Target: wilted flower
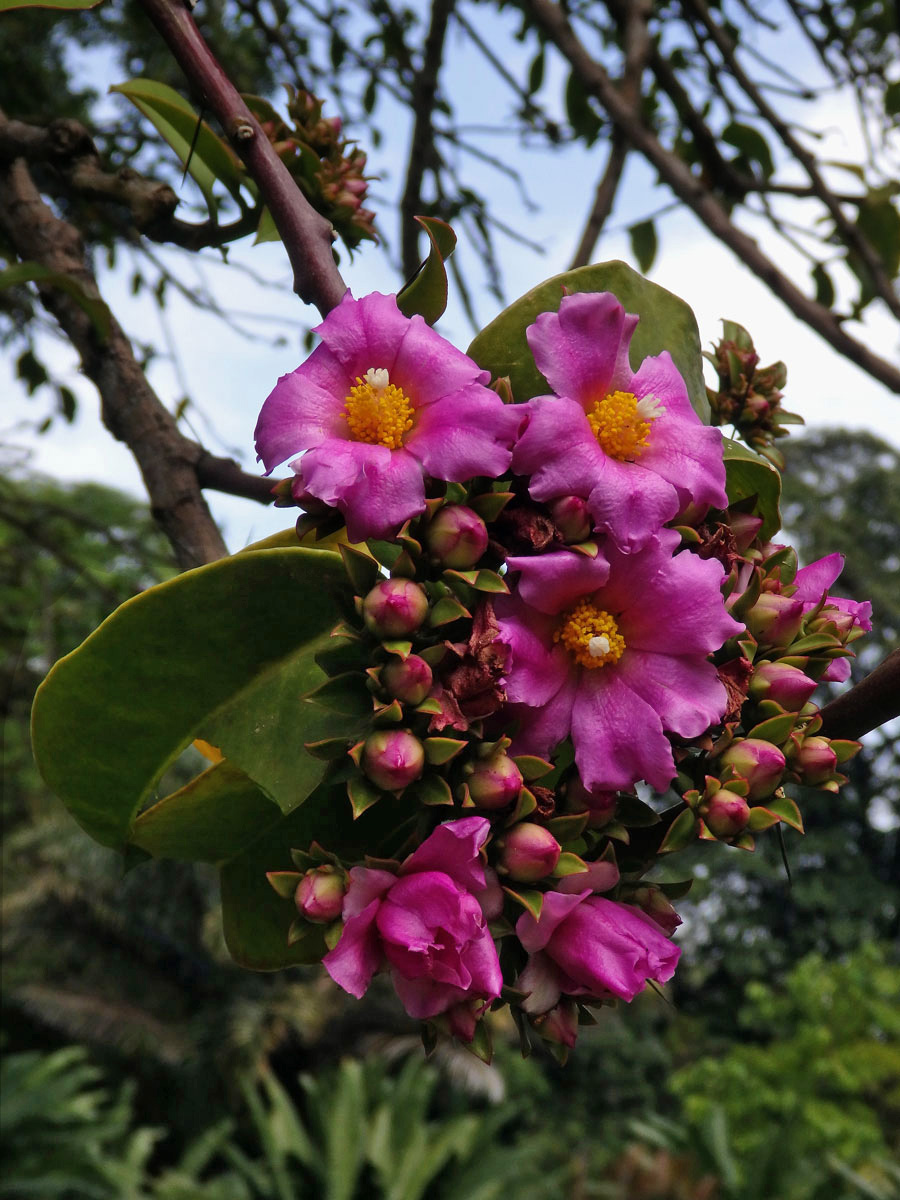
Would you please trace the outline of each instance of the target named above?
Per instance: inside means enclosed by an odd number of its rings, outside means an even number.
[[[685,385],[668,352],[646,358],[635,373],[629,364],[629,344],[639,318],[626,312],[614,295],[583,293],[563,297],[558,313],[541,313],[526,335],[537,365],[557,394],[528,401],[529,421],[514,451],[513,471],[530,477],[529,490],[534,499],[546,502],[573,494],[586,500],[596,527],[608,532],[624,552],[636,550],[687,505],[727,507],[720,432],[702,423],[692,408]]]
[[[497,952],[476,894],[488,886],[478,853],[490,834],[490,823],[483,817],[470,817],[440,825],[401,866],[398,873],[357,866],[350,871],[350,885],[343,906],[344,927],[337,945],[322,960],[333,980],[350,993],[361,998],[377,970],[387,965],[404,1008],[413,1017],[426,1020],[474,998],[486,1005],[498,996],[503,985]]]
[[[509,571],[521,573],[513,595],[495,600],[500,640],[511,648],[506,674],[507,695],[521,724],[512,751],[546,756],[571,733],[580,778],[589,790],[628,789],[641,778],[663,791],[676,772],[671,747],[664,730],[696,738],[723,717],[727,694],[707,656],[743,628],[726,613],[720,591],[722,565],[686,552],[672,556],[680,541],[678,533],[662,529],[641,551],[626,555],[611,546],[595,559],[566,550],[531,558],[509,558]]]
[[[644,988],[648,978],[663,983],[672,977],[681,952],[661,931],[659,925],[638,908],[608,900],[585,891],[567,895],[556,891],[545,893],[539,920],[525,912],[518,920],[515,933],[531,957],[515,986],[532,994],[523,1002],[524,1011],[535,1014],[550,1011],[562,996],[616,997],[629,1001]]]
[[[323,341],[298,369],[281,378],[263,406],[256,429],[256,449],[268,472],[292,455],[307,452],[291,463],[300,489],[344,513],[351,542],[394,535],[407,519],[425,511],[424,475],[460,482],[476,476],[498,477],[510,466],[510,449],[524,414],[484,386],[490,376],[417,317],[407,318],[398,309],[395,296],[374,293],[355,301],[348,292],[317,329]]]

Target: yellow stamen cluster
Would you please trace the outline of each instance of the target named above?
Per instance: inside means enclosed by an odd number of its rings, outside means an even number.
[[[554,641],[559,642],[570,652],[578,663],[591,670],[618,661],[625,649],[625,642],[619,631],[614,617],[609,613],[600,609],[589,599],[583,599],[564,615],[562,623],[554,635]]]
[[[343,403],[351,440],[385,446],[390,449],[396,449],[402,446],[406,433],[412,428],[414,411],[411,401],[400,387],[389,382],[388,372],[382,368],[374,368],[367,371],[364,377],[357,377],[356,383]]]
[[[598,442],[607,455],[621,461],[634,461],[647,444],[652,422],[658,414],[655,406],[648,407],[643,401],[639,402],[632,392],[614,391],[594,403],[586,415]]]

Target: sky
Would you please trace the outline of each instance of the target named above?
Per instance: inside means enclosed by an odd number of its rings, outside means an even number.
[[[254,273],[224,269],[211,251],[199,263],[177,252],[153,248],[186,282],[209,281],[222,307],[241,311],[240,326],[265,335],[267,340],[250,340],[172,293],[164,318],[149,298],[131,296],[129,263],[101,275],[103,293],[133,339],[157,342],[177,349],[178,368],[164,358],[150,365],[150,379],[163,401],[173,407],[186,388],[196,403],[189,413],[193,433],[214,453],[232,454],[253,471],[252,435],[259,408],[278,378],[305,358],[301,337],[318,316],[290,293],[287,263],[279,244],[239,245],[232,248],[229,259]],[[719,337],[722,318],[739,321],[752,333],[763,364],[781,358],[788,364],[785,407],[802,414],[809,425],[870,429],[900,448],[900,400],[839,355],[789,313],[756,278],[688,213],[678,209],[659,221],[660,251],[648,277],[685,299],[695,312],[705,349]],[[42,351],[79,397],[78,417],[72,426],[59,421],[42,437],[32,429],[48,409],[48,398],[23,396],[7,360],[0,363],[0,465],[18,462],[59,479],[101,481],[141,496],[141,483],[130,453],[101,427],[95,390],[79,375],[73,354],[64,346],[44,338]],[[557,156],[533,151],[526,157],[509,147],[509,161],[521,171],[537,211],[527,213],[516,190],[499,177],[484,177],[505,218],[544,248],[542,254],[498,237],[507,302],[567,266],[588,210],[595,181],[576,154]],[[609,230],[596,250],[596,261],[621,258],[634,265],[625,226],[653,212],[665,198],[647,166],[633,157]],[[267,510],[249,501],[206,493],[232,550],[291,524],[292,511]],[[858,155],[849,96],[824,95],[804,120],[826,132],[819,149],[824,156],[844,160]],[[396,290],[400,277],[381,250],[365,249],[341,269],[354,294]],[[487,111],[501,123],[507,99],[495,91],[482,92],[484,74],[473,58],[460,60],[469,77],[458,91],[475,120]],[[861,334],[883,358],[898,357],[896,325],[873,304]],[[392,142],[369,160],[381,178],[374,186],[375,197],[395,194],[401,183],[403,165]],[[438,330],[463,349],[473,334],[451,285],[450,304]],[[803,286],[809,267],[780,250],[779,265]],[[503,307],[485,291],[477,296],[479,316],[485,324]],[[550,71],[544,87],[549,96],[562,90],[562,77]],[[382,124],[406,121],[406,113],[386,111]],[[462,262],[476,267],[471,248],[460,243]],[[256,276],[285,285],[279,291],[254,281]],[[765,248],[770,235],[761,226],[757,235]],[[270,344],[274,335],[282,335],[283,345]],[[106,103],[128,103],[118,95]]]

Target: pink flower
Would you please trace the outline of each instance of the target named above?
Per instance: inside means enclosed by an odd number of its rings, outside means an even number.
[[[509,468],[511,447],[524,413],[507,405],[484,385],[490,376],[429,327],[419,315],[409,319],[399,312],[394,296],[374,293],[356,301],[348,293],[317,329],[323,343],[292,373],[281,378],[263,406],[255,432],[258,455],[268,472],[293,454],[307,452],[292,463],[299,496],[313,496],[344,513],[351,542],[393,535],[407,519],[425,511],[423,475],[461,482],[476,476],[497,477]]]
[[[660,930],[659,925],[638,908],[593,895],[590,891],[571,894],[546,892],[538,921],[526,912],[517,920],[516,936],[531,956],[515,987],[531,992],[522,1005],[526,1012],[537,1014],[551,1010],[562,996],[616,996],[629,1002],[644,988],[648,978],[663,983],[672,977],[681,952]]]
[[[537,365],[557,394],[528,401],[529,423],[514,449],[513,468],[516,473],[531,476],[529,487],[532,498],[544,502],[573,494],[585,498],[597,528],[608,532],[624,552],[634,551],[686,505],[727,507],[720,431],[704,425],[694,413],[682,378],[667,352],[645,359],[636,372],[632,372],[627,350],[639,317],[627,313],[612,293],[585,293],[563,297],[558,313],[541,313],[526,335]]]
[[[441,824],[402,865],[397,875],[385,870],[357,867],[350,870],[350,884],[343,906],[344,927],[337,945],[321,960],[331,976],[347,992],[361,998],[376,971],[385,965],[389,968],[398,994],[409,1015],[424,1020],[478,998],[484,1007],[501,993],[502,981],[497,951],[476,895],[489,887],[478,854],[490,834],[490,824],[484,817],[470,817]]]
[[[871,631],[871,602],[859,602],[844,598],[827,595],[828,589],[837,579],[843,569],[844,556],[839,553],[833,553],[799,570],[794,581],[796,588],[793,598],[802,600],[804,613],[816,608],[824,600],[826,607],[823,615],[836,620],[839,626],[849,625],[848,631],[856,627],[866,632]],[[843,682],[850,677],[850,664],[847,658],[833,659],[821,678],[828,681]],[[829,608],[837,611],[829,614]]]
[[[667,730],[687,738],[699,736],[723,717],[727,694],[707,656],[743,627],[726,613],[720,590],[724,570],[718,562],[686,552],[672,556],[680,535],[663,529],[639,551],[627,555],[609,546],[594,559],[566,550],[531,558],[509,558],[508,567],[520,575],[513,596],[496,598],[494,605],[500,628],[498,639],[510,647],[505,683],[508,699],[521,723],[510,752],[547,756],[568,734],[572,737],[579,774],[588,791],[627,789],[642,778],[662,792],[676,773]]]

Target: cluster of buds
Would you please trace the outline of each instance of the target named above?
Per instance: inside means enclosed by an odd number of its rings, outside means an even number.
[[[375,214],[364,207],[370,177],[366,175],[366,154],[353,142],[342,137],[342,123],[339,117],[323,117],[324,102],[305,90],[289,91],[288,107],[289,121],[284,120],[268,102],[258,97],[245,97],[276,151],[313,207],[330,221],[337,233],[352,251],[363,240],[377,241],[374,225]]]
[[[711,352],[704,355],[713,365],[718,375],[718,390],[707,388],[714,424],[733,426],[744,441],[780,469],[785,465],[783,457],[774,442],[790,433],[785,426],[804,423],[799,415],[787,411],[781,406],[782,390],[786,381],[786,366],[780,361],[763,368],[758,367],[759,359],[749,332],[737,323],[725,320],[723,324],[723,336]]]

